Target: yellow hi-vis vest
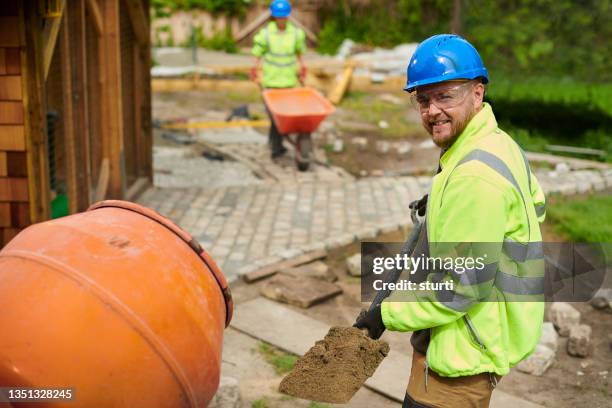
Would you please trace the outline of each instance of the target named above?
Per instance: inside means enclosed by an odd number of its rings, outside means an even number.
[[[427,278],[433,282],[452,281],[453,289],[433,291],[425,296],[414,295],[414,301],[398,301],[395,292],[382,304],[381,311],[384,324],[389,330],[410,331],[431,328],[431,338],[427,352],[427,365],[438,374],[449,377],[467,376],[487,372],[505,375],[515,365],[532,353],[540,339],[544,312],[544,257],[539,223],[545,219],[544,195],[522,151],[512,138],[499,129],[490,105],[485,104],[468,124],[457,140],[441,157],[441,172],[434,177],[428,201],[426,219],[430,256],[434,257],[447,251],[445,243],[479,245],[488,249],[484,269],[468,269],[461,273],[450,271],[431,273]]]
[[[298,66],[296,56],[303,53],[305,49],[305,32],[288,22],[284,31],[280,31],[274,21],[273,21],[257,33],[254,39],[254,46],[252,50],[253,55],[263,58],[263,71],[262,86],[265,88],[289,88],[297,86],[298,82]]]

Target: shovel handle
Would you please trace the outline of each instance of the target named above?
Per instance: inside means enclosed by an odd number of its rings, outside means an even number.
[[[415,248],[422,228],[422,223],[418,219],[412,218],[415,223],[414,228],[406,241],[398,254],[402,257],[405,255],[411,255]],[[380,305],[383,301],[386,298],[390,295],[391,291],[390,289],[386,289],[378,291],[369,308],[370,311]],[[388,274],[385,283],[396,283],[402,271],[396,268]]]

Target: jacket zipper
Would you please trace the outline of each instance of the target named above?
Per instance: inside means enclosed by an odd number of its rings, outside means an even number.
[[[466,315],[465,313],[464,318],[466,325],[467,326],[471,336],[476,343],[478,343],[478,344],[481,349],[484,353],[487,349],[486,347],[477,333],[473,323],[470,318],[467,314]]]

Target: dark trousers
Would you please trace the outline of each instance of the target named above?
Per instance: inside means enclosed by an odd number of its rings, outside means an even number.
[[[268,142],[273,155],[280,154],[284,151],[283,140],[283,136],[278,129],[268,108],[266,106],[266,110],[270,120],[269,138]]]

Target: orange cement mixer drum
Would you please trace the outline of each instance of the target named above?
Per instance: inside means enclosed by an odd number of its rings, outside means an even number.
[[[49,407],[205,407],[215,394],[219,381],[223,333],[231,318],[233,305],[227,282],[214,262],[191,236],[152,210],[133,203],[118,201],[106,201],[94,205],[86,212],[31,226],[20,233],[0,253],[0,386],[43,387],[70,387],[75,390],[72,402],[53,402]]]

